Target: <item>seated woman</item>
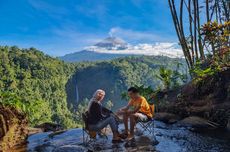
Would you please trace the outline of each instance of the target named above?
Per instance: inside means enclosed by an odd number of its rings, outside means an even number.
[[[89,113],[88,122],[88,128],[91,130],[95,131],[99,131],[101,130],[109,124],[113,133],[113,138],[112,142],[122,142],[121,138],[119,136],[118,128],[118,124],[116,121],[115,117],[112,115],[111,114],[112,112],[104,107],[103,107],[101,103],[104,98],[105,94],[105,91],[99,89],[99,90],[96,91],[90,101],[88,107],[88,115]]]

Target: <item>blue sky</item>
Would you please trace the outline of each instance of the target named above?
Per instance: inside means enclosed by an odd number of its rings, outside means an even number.
[[[58,56],[73,52],[79,51],[86,46],[95,44],[97,42],[111,35],[119,37],[132,44],[137,43],[171,42],[177,42],[178,40],[173,25],[167,0],[0,0],[0,45],[16,45],[20,47],[35,47],[53,56]]]

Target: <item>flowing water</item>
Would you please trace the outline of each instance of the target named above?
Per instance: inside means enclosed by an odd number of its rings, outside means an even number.
[[[82,129],[73,129],[61,132],[55,134],[51,132],[43,133],[36,134],[29,137],[28,140],[27,151],[31,152],[35,151],[40,152],[62,152],[91,151],[118,152],[122,151],[129,152],[153,151],[166,152],[230,152],[230,138],[229,134],[218,132],[213,131],[202,133],[196,133],[189,130],[188,128],[180,127],[176,125],[168,125],[161,122],[156,121],[154,134],[159,144],[153,146],[153,139],[151,135],[147,132],[141,135],[136,136],[134,141],[117,144],[111,144],[111,133],[108,139],[103,138],[99,138],[87,146],[83,146],[82,141]]]

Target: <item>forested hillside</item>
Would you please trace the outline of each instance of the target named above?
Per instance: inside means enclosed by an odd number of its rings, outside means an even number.
[[[17,106],[23,110],[28,112],[28,114],[31,125],[39,124],[43,122],[56,122],[69,127],[74,127],[75,123],[72,118],[72,114],[68,109],[66,100],[65,85],[68,79],[72,74],[75,70],[75,66],[70,64],[66,64],[62,61],[52,58],[33,48],[29,49],[20,49],[16,47],[0,47],[0,85],[1,91],[0,97],[1,101],[5,104]]]
[[[161,88],[163,87],[162,81],[161,81],[155,76],[159,75],[159,69],[163,66],[169,69],[179,70],[186,75],[186,70],[183,59],[174,59],[166,57],[158,56],[142,56],[138,57],[126,57],[113,60],[112,61],[96,62],[84,68],[78,69],[81,67],[77,64],[78,70],[75,75],[71,78],[67,84],[68,101],[75,107],[77,106],[77,101],[82,101],[87,98],[91,97],[95,90],[99,88],[106,90],[105,102],[111,100],[114,106],[113,109],[117,109],[118,107],[122,106],[127,103],[121,98],[122,92],[126,91],[128,87],[136,85],[139,86],[150,86],[154,89]]]
[[[183,66],[178,67],[178,62],[183,62],[183,60],[173,59],[166,57],[147,57],[143,56],[139,57],[129,57],[121,58],[109,61],[99,62],[64,63],[63,61],[48,56],[33,48],[27,49],[20,49],[16,47],[0,47],[0,94],[0,101],[4,104],[14,106],[24,111],[28,114],[30,123],[32,126],[46,122],[55,122],[66,127],[76,127],[78,122],[75,120],[76,115],[72,112],[77,110],[77,105],[85,99],[90,99],[94,91],[99,88],[105,89],[106,93],[105,103],[110,99],[113,103],[115,108],[125,104],[121,99],[121,93],[125,91],[129,87],[133,85],[143,86],[151,86],[155,88],[163,86],[158,79],[155,79],[160,67],[164,66],[168,68],[175,69],[184,70]],[[69,108],[74,106],[75,110]]]

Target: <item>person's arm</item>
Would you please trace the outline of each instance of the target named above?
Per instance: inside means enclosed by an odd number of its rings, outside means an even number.
[[[112,111],[102,106],[102,112],[104,113],[108,113],[106,114],[114,113]]]
[[[111,113],[114,113],[112,111],[102,106],[101,108],[102,114],[104,117],[110,116]]]
[[[130,107],[129,104],[125,106],[120,109],[122,111],[127,111],[129,108]]]
[[[117,114],[122,114],[127,112],[131,105],[129,101],[129,103],[127,105],[119,109],[116,113]]]
[[[141,105],[138,105],[137,108],[136,106],[134,110],[130,110],[126,112],[129,114],[133,114],[139,111],[141,107]]]
[[[126,106],[121,109],[124,111],[128,111],[132,105],[132,102],[130,100]]]
[[[93,106],[94,113],[96,118],[101,119],[103,118],[102,112],[102,108],[101,107],[98,103],[94,103],[94,108]]]

